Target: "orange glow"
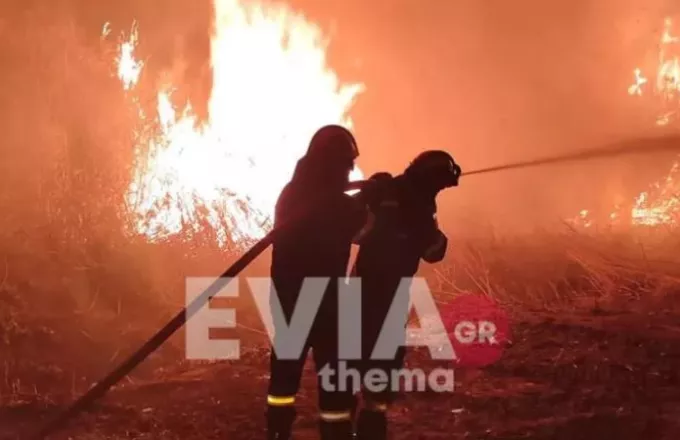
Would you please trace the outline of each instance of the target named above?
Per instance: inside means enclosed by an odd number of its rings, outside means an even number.
[[[632,201],[632,206],[627,213],[617,206],[609,216],[610,225],[624,223],[637,226],[677,226],[680,219],[680,197],[679,162],[676,160],[666,178],[652,185],[649,190],[641,193]],[[657,69],[654,96],[660,100],[660,109],[655,123],[660,126],[665,126],[677,121],[680,114],[680,37],[673,35],[673,21],[668,17],[664,22],[664,28],[660,39],[659,50],[659,61]],[[645,87],[648,82],[641,69],[637,68],[634,72],[636,81],[628,89],[629,94],[635,96],[643,96]],[[593,225],[588,212],[584,210],[571,222],[582,227],[589,227]]]
[[[631,95],[635,95],[642,96],[642,88],[648,81],[642,74],[640,69],[636,68],[634,72],[635,76],[635,83],[629,87],[628,93]]]
[[[673,21],[668,17],[664,22],[664,29],[659,42],[659,61],[656,73],[655,90],[655,94],[661,99],[663,108],[658,118],[658,124],[664,125],[670,122],[677,114],[680,103],[680,37],[674,36],[673,31]],[[628,94],[633,95],[642,96],[644,86],[649,82],[639,67],[634,70],[635,82],[628,88]]]
[[[363,88],[362,84],[342,84],[326,60],[326,43],[319,28],[285,6],[265,6],[233,0],[214,0],[215,19],[214,34],[211,39],[211,62],[214,80],[209,101],[207,121],[199,121],[191,107],[175,109],[170,85],[157,92],[156,118],[160,128],[156,134],[138,139],[134,174],[127,198],[129,210],[135,218],[134,231],[154,240],[177,234],[196,233],[207,225],[215,231],[220,245],[224,246],[262,237],[270,227],[274,205],[280,191],[291,177],[297,160],[303,155],[314,132],[325,124],[339,124],[352,128],[352,120],[347,114]],[[126,90],[135,89],[144,66],[133,54],[139,38],[136,25],[129,36],[123,40],[117,60],[118,76]],[[361,170],[355,169],[350,178],[362,179]]]
[[[680,186],[677,179],[679,168],[679,162],[676,161],[667,177],[663,180],[654,184],[651,190],[640,194],[636,199],[631,214],[632,224],[651,226],[664,225],[677,226],[680,215]]]
[[[144,65],[142,61],[137,61],[134,56],[134,51],[138,43],[138,29],[135,23],[128,38],[121,43],[119,49],[119,53],[116,60],[117,68],[117,76],[121,81],[125,90],[131,90],[137,83]],[[103,30],[103,35],[106,36],[110,31],[106,24]]]
[[[678,169],[678,162],[676,162],[665,179],[654,184],[649,191],[643,192],[636,197],[630,214],[632,224],[649,226],[666,225],[676,225],[678,214],[680,210],[680,183],[677,179]],[[656,80],[656,93],[661,99],[662,112],[657,119],[657,125],[667,125],[677,118],[680,107],[680,56],[678,49],[680,42],[680,38],[673,35],[672,28],[673,24],[671,19],[667,18],[664,23],[664,28],[661,38],[659,49],[659,62]]]

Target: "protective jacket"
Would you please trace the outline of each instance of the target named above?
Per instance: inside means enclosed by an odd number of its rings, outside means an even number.
[[[283,310],[283,323],[274,315],[275,345],[280,342],[278,336],[283,328],[289,326],[305,279],[311,277],[330,278],[320,306],[302,352],[297,359],[280,359],[273,348],[271,355],[271,373],[268,397],[269,439],[288,439],[295,414],[294,405],[307,355],[311,347],[317,371],[329,368],[337,372],[339,368],[338,331],[338,281],[345,278],[352,241],[366,221],[367,211],[360,201],[344,194],[342,186],[336,188],[331,185],[319,185],[321,176],[313,174],[320,172],[304,158],[298,164],[293,179],[283,190],[276,204],[274,227],[286,226],[286,231],[274,239],[271,271],[274,289],[271,299],[277,298]],[[349,439],[351,432],[350,415],[355,400],[350,389],[329,390],[323,388],[319,380],[318,394],[321,420],[320,426],[322,439]],[[300,220],[301,213],[311,213]]]
[[[391,307],[396,307],[395,311],[402,315],[404,327],[406,325],[410,284],[407,280],[416,274],[421,259],[431,263],[440,261],[444,258],[447,246],[447,237],[439,230],[436,218],[436,205],[433,197],[423,197],[422,193],[412,186],[408,180],[401,176],[392,180],[370,206],[370,217],[369,224],[359,241],[360,248],[356,263],[353,269],[353,276],[361,278],[362,318],[362,353],[361,368],[367,371],[374,368],[389,369],[397,369],[401,368],[405,351],[400,349],[394,359],[387,361],[375,361],[371,356],[387,315]],[[379,399],[389,400],[393,396],[388,393]],[[398,336],[403,341],[405,337],[405,331]],[[403,289],[401,294],[396,294],[399,288]]]

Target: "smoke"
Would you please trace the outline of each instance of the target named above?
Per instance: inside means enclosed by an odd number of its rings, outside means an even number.
[[[118,339],[115,322],[150,323],[150,311],[173,305],[185,275],[213,275],[228,262],[223,252],[208,245],[155,247],[124,236],[125,214],[120,208],[130,179],[134,130],[139,117],[112,74],[112,54],[100,37],[103,23],[109,22],[117,32],[137,21],[144,35],[136,54],[147,61],[139,91],[153,97],[160,81],[174,84],[177,108],[188,102],[204,118],[212,82],[209,55],[211,1],[165,0],[94,2],[90,0],[8,0],[0,5],[0,129],[4,138],[0,146],[0,247],[5,253],[0,293],[30,300],[29,314],[40,317],[39,309],[51,316],[64,308],[90,320],[96,334]],[[655,68],[659,33],[665,16],[679,14],[668,0],[599,0],[595,2],[529,0],[495,1],[448,0],[424,2],[393,0],[389,2],[288,0],[328,33],[331,64],[344,82],[360,82],[367,86],[351,113],[361,151],[359,162],[365,174],[383,170],[398,174],[421,150],[448,149],[465,171],[679,131],[671,126],[660,132],[654,125],[656,113],[653,103],[632,99],[626,93],[636,67]],[[610,205],[634,195],[669,169],[670,156],[639,156],[509,172],[461,180],[461,186],[441,195],[439,217],[454,242],[474,233],[516,232],[552,224],[585,208]],[[117,346],[102,359],[111,359],[119,351]],[[80,323],[80,318],[63,324],[64,328]],[[266,263],[250,269],[261,274]]]
[[[420,150],[440,147],[452,152],[465,170],[477,168],[663,134],[655,126],[653,105],[628,97],[627,90],[632,81],[634,68],[645,62],[655,68],[658,40],[665,16],[674,13],[669,2],[650,1],[547,2],[536,0],[465,2],[423,2],[396,1],[384,4],[349,1],[337,7],[307,0],[295,0],[298,5],[334,31],[331,50],[347,75],[364,80],[367,88],[354,113],[362,154],[360,161],[367,172],[385,169],[398,173]],[[617,196],[629,197],[668,170],[670,157],[666,155],[647,158],[628,158],[515,172],[466,181],[440,198],[442,217],[455,225],[487,223],[511,229],[541,226],[569,216],[586,206],[612,204]]]
[[[607,0],[594,3],[532,0],[471,2],[457,1],[419,3],[405,0],[386,3],[351,0],[342,3],[290,0],[290,4],[319,24],[329,36],[331,62],[343,80],[364,82],[367,86],[352,113],[361,150],[360,164],[367,173],[383,170],[399,173],[419,151],[433,148],[449,150],[466,170],[661,134],[654,125],[654,106],[626,95],[635,67],[656,62],[658,36],[665,16],[678,13],[668,1]],[[209,43],[212,10],[210,1],[118,2],[104,5],[80,0],[63,0],[49,4],[18,2],[3,4],[3,103],[3,180],[14,192],[2,194],[15,211],[48,190],[60,187],[67,198],[75,194],[58,179],[62,165],[77,174],[79,169],[105,168],[100,182],[119,180],[125,175],[131,117],[102,56],[99,35],[103,22],[111,22],[116,29],[128,28],[134,19],[145,32],[138,55],[149,59],[147,81],[166,81],[180,86],[173,96],[178,102],[187,101],[204,117],[210,84]],[[513,228],[538,226],[568,216],[582,207],[605,204],[638,191],[668,169],[669,156],[605,161],[515,172],[467,181],[441,196],[441,218],[453,228],[471,223]],[[80,181],[81,188],[92,188],[91,183]],[[76,147],[80,145],[97,145],[97,149]],[[146,84],[147,90],[155,90],[157,84]],[[113,186],[106,197],[116,197]]]

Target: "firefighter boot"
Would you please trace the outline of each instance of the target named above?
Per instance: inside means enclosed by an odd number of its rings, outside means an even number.
[[[350,412],[351,419],[351,423],[353,427],[357,425],[356,424],[358,414],[359,402],[358,395],[354,395],[352,400],[351,413]]]
[[[385,411],[381,411],[362,409],[359,414],[357,424],[357,440],[387,440],[387,420]]]
[[[351,420],[329,422],[322,420],[319,425],[320,431],[320,440],[351,440],[354,438],[353,433]]]
[[[269,406],[267,413],[267,440],[290,440],[292,433],[292,429],[296,414],[295,408],[291,406],[284,406],[280,407],[276,406]]]

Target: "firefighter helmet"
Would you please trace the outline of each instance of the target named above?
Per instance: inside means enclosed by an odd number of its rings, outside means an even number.
[[[457,186],[461,172],[460,166],[456,164],[452,156],[448,152],[437,150],[432,150],[421,153],[413,160],[406,170],[405,175],[439,191],[447,187]]]
[[[380,172],[373,174],[369,179],[369,180],[374,181],[388,181],[392,179],[393,177],[390,173],[386,172]]]
[[[355,139],[351,132],[345,128],[337,125],[327,125],[318,130],[314,135],[311,141],[306,155],[311,159],[329,163],[341,163],[353,167],[354,162],[359,155],[357,144]]]

